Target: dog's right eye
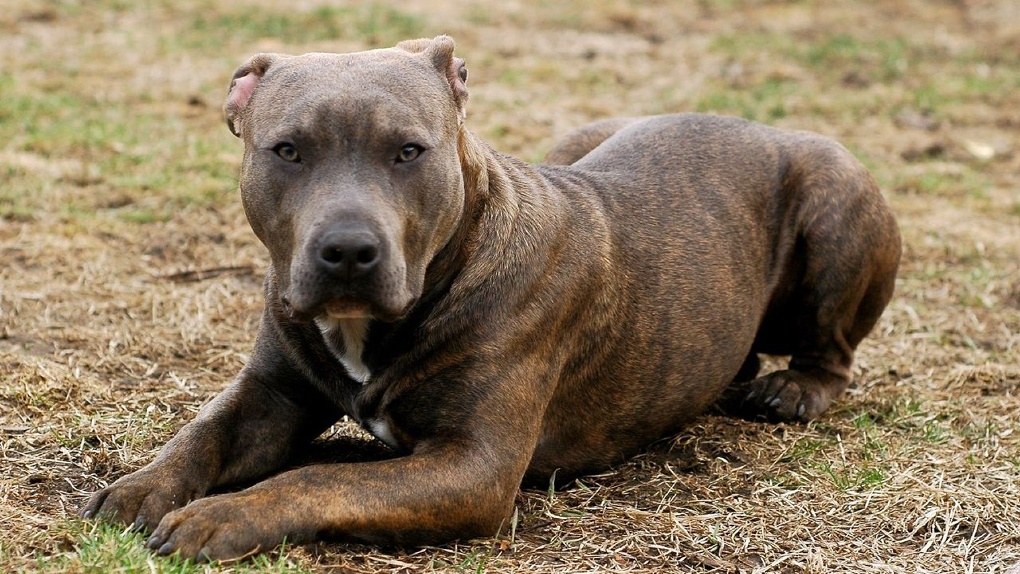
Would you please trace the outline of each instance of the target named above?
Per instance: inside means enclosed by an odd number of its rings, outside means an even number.
[[[281,143],[273,148],[274,153],[287,162],[295,163],[300,161],[300,156],[296,148],[292,144],[286,143]]]

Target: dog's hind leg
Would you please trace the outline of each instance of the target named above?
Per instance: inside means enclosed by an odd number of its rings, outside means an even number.
[[[876,323],[892,295],[900,254],[900,236],[894,220],[868,173],[840,147],[834,155],[830,147],[828,157],[809,164],[824,167],[793,181],[803,202],[791,216],[798,221],[777,266],[772,295],[749,358],[722,401],[723,407],[747,417],[774,420],[810,420],[821,414],[850,384],[855,349]],[[750,374],[754,366],[753,356],[758,353],[792,356],[787,368],[756,377]]]

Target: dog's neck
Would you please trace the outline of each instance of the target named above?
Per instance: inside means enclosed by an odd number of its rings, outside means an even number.
[[[515,179],[529,178],[530,166],[498,153],[463,126],[458,136],[458,150],[463,182],[464,206],[458,229],[430,265],[426,275],[425,299],[430,291],[447,287],[455,274],[464,268],[466,260],[473,259],[479,250],[493,250],[501,255],[491,258],[484,258],[482,267],[474,267],[476,274],[489,274],[488,263],[502,260],[502,253],[520,232],[514,228],[523,223],[521,217],[523,204],[532,203],[534,198],[519,196],[519,189],[528,190],[527,186],[515,186]],[[481,277],[475,277],[473,283]]]
[[[556,193],[542,174],[526,163],[496,151],[467,129],[462,128],[458,137],[458,150],[464,188],[464,209],[457,229],[450,240],[431,262],[426,272],[423,294],[419,302],[419,313],[413,314],[429,332],[432,328],[457,330],[462,313],[448,313],[447,304],[458,305],[471,298],[473,293],[484,291],[483,285],[496,278],[514,275],[512,259],[506,255],[536,249],[532,239],[544,235],[536,228],[556,226],[561,214]]]

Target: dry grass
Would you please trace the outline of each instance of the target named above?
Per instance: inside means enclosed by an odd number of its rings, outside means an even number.
[[[874,334],[860,349],[855,386],[836,407],[813,425],[762,425],[711,415],[628,463],[562,492],[521,492],[513,532],[499,538],[401,552],[332,543],[289,549],[265,563],[214,568],[220,570],[591,572],[1004,572],[1020,560],[1020,8],[1011,0],[911,1],[886,3],[736,2],[505,2],[329,4],[303,0],[288,9],[260,0],[220,5],[209,0],[162,2],[0,0],[0,524],[0,571],[192,571],[169,561],[126,555],[138,542],[72,518],[89,492],[142,464],[246,362],[261,303],[259,284],[267,259],[248,229],[233,191],[241,149],[221,123],[218,107],[233,68],[253,51],[352,50],[391,43],[406,36],[452,33],[472,72],[470,121],[475,131],[502,149],[536,161],[557,136],[586,121],[608,115],[698,110],[742,115],[783,126],[816,130],[842,140],[874,170],[900,218],[907,246],[896,298]],[[370,456],[378,447],[340,426],[338,435],[317,445],[308,456]]]

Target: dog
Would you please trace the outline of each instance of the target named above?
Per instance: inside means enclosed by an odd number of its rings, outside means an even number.
[[[532,166],[492,150],[466,128],[467,70],[449,37],[403,42],[394,48],[347,54],[257,55],[235,72],[224,108],[227,125],[246,145],[239,185],[247,220],[272,257],[264,285],[265,307],[253,354],[238,376],[164,447],[153,462],[94,494],[82,512],[152,531],[146,545],[157,552],[214,561],[330,537],[388,545],[417,545],[494,534],[506,523],[522,480],[561,482],[617,464],[722,400],[747,417],[805,421],[818,416],[849,385],[855,348],[875,324],[893,293],[901,246],[896,222],[868,171],[840,145],[818,135],[783,131],[739,119],[692,114],[611,120],[572,134],[550,154],[550,165]],[[346,414],[397,453],[391,460],[315,465],[281,471],[296,450],[319,435]],[[758,353],[791,356],[788,368],[759,376]],[[255,483],[242,490],[207,496],[212,490]]]

